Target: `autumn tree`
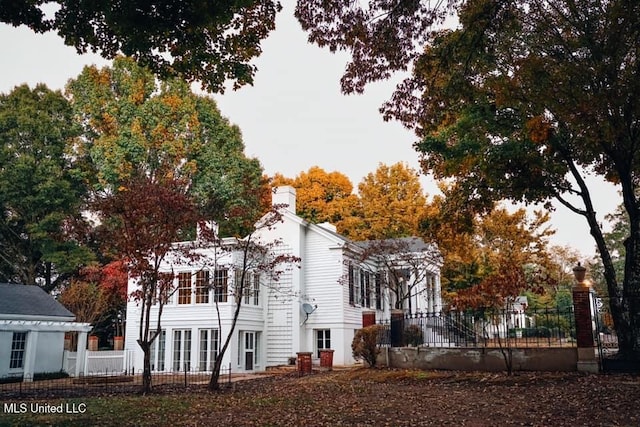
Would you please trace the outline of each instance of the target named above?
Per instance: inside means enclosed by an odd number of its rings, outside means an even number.
[[[132,59],[117,57],[112,66],[99,69],[94,66],[86,67],[77,78],[69,82],[67,89],[79,122],[83,124],[85,138],[76,147],[77,152],[89,159],[95,169],[97,179],[96,188],[118,188],[124,180],[139,175],[148,177],[156,183],[168,178],[179,180],[196,202],[202,214],[218,222],[224,234],[246,233],[248,229],[240,230],[237,218],[246,216],[238,214],[252,211],[254,215],[249,223],[256,220],[267,209],[263,203],[264,195],[268,190],[259,161],[245,156],[240,130],[221,115],[215,103],[211,98],[194,94],[187,83],[179,78],[158,82],[150,71],[137,65]]]
[[[161,317],[164,305],[173,291],[174,273],[162,270],[163,265],[173,253],[176,259],[194,257],[193,248],[186,246],[173,247],[173,243],[179,241],[185,230],[198,222],[197,210],[192,200],[185,194],[184,183],[174,180],[155,181],[146,176],[137,176],[127,180],[113,193],[106,194],[96,202],[95,206],[102,222],[102,240],[109,250],[125,260],[128,274],[131,280],[135,281],[136,289],[131,296],[138,302],[140,309],[140,324],[137,342],[144,354],[143,375],[143,392],[148,393],[151,389],[151,371],[150,348],[161,328]],[[151,324],[152,319],[151,308],[156,307],[156,325]]]
[[[601,256],[621,357],[636,360],[640,359],[640,203],[638,187],[640,133],[638,127],[640,113],[637,45],[640,14],[640,3],[620,0],[610,1],[568,2],[560,0],[508,2],[494,0],[392,3],[374,0],[360,4],[317,1],[299,1],[296,12],[311,41],[334,50],[345,49],[353,55],[342,81],[344,92],[362,91],[366,83],[388,77],[391,72],[412,67],[412,73],[399,86],[389,102],[382,107],[386,118],[396,118],[416,131],[421,140],[417,145],[426,171],[455,180],[466,191],[468,204],[482,211],[501,198],[529,202],[547,202],[554,199],[585,219]],[[591,190],[583,177],[588,170],[604,178],[619,187],[630,230],[625,239],[624,277],[619,280],[592,201]],[[451,30],[434,29],[433,24],[442,23],[450,13],[457,16],[458,26]]]
[[[42,84],[30,89],[26,84],[15,88],[10,94],[0,95],[0,275],[4,281],[41,286],[45,291],[49,292],[66,282],[79,268],[92,260],[93,255],[84,242],[84,232],[85,222],[81,215],[87,193],[82,170],[77,159],[68,150],[69,145],[79,136],[80,129],[74,124],[72,110],[68,102],[60,92],[51,91]]]
[[[353,229],[348,230],[348,235],[355,240],[380,240],[390,238],[406,237],[418,235],[421,221],[425,213],[427,201],[418,178],[418,172],[403,163],[397,163],[390,166],[380,164],[376,171],[367,175],[358,186],[358,192],[362,209],[362,222]]]
[[[348,177],[338,171],[328,172],[317,166],[313,166],[306,172],[302,172],[294,178],[288,178],[276,173],[271,182],[273,187],[289,185],[296,189],[296,213],[310,222],[315,223],[329,222],[335,225],[339,233],[349,236],[355,225],[360,222],[360,206],[358,197],[353,192],[353,186]]]
[[[476,218],[476,223],[473,233],[473,247],[461,247],[459,251],[467,251],[475,255],[466,268],[467,274],[459,274],[465,271],[464,264],[450,263],[445,259],[444,285],[447,289],[454,307],[492,307],[504,309],[508,302],[529,289],[541,293],[544,286],[551,286],[555,281],[553,276],[555,272],[548,250],[548,237],[554,233],[546,224],[549,219],[548,213],[536,212],[529,214],[522,208],[509,213],[506,208],[496,207],[488,215]],[[449,269],[457,271],[459,275],[448,275]]]
[[[82,279],[78,278],[72,280],[70,284],[63,289],[58,298],[58,301],[74,314],[77,322],[94,324],[101,318],[107,307],[107,303],[102,290],[96,280],[91,280],[90,273],[81,272]]]
[[[234,88],[253,83],[256,67],[250,62],[261,53],[261,43],[275,27],[275,17],[281,7],[279,2],[271,0],[251,0],[242,2],[226,0],[213,3],[203,0],[189,1],[156,1],[134,0],[123,3],[83,1],[75,2],[59,1],[20,1],[2,0],[0,4],[0,21],[14,26],[25,25],[37,33],[56,31],[66,44],[75,48],[78,53],[96,52],[107,59],[112,59],[121,54],[132,57],[161,77],[180,76],[189,81],[199,80],[207,90],[223,93],[225,80],[232,80]],[[46,12],[45,7],[56,7],[53,14]]]

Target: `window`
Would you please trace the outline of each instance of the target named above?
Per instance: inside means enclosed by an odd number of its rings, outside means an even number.
[[[259,305],[260,275],[256,273],[245,272],[245,283],[243,287],[243,291],[244,299],[243,303],[247,305]],[[236,278],[235,283],[240,283],[242,276],[242,270],[236,270]]]
[[[160,333],[152,343],[150,348],[151,366],[152,371],[165,371],[165,360],[166,338],[166,330],[162,330]]]
[[[191,272],[182,272],[184,273],[179,273],[178,278],[178,304],[191,304]]]
[[[25,352],[26,344],[26,340],[27,332],[13,332],[9,369],[19,369],[23,368]]]
[[[371,292],[370,273],[366,271],[362,271],[360,276],[361,284],[361,303],[363,307],[370,307],[371,303]]]
[[[349,304],[354,305],[362,305],[364,297],[363,292],[363,287],[361,281],[365,279],[363,279],[363,275],[359,267],[355,267],[350,262],[349,267],[348,275],[349,285]]]
[[[173,370],[178,372],[182,370],[187,371],[191,370],[191,330],[174,330],[173,351]]]
[[[376,309],[381,310],[382,308],[382,279],[383,281],[382,273],[376,273],[375,278],[375,299]]]
[[[331,338],[329,329],[325,329],[321,330],[316,330],[316,349],[317,357],[320,358],[320,350],[329,349],[331,348]]]
[[[205,304],[209,302],[209,271],[202,270],[197,272],[196,277],[196,304]]]
[[[254,305],[258,306],[260,301],[259,299],[260,287],[260,275],[258,274],[254,274],[253,277],[253,293],[252,291],[253,305]]]
[[[348,271],[348,276],[349,290],[348,288],[349,296],[349,304],[354,305],[355,305],[354,291],[355,289],[355,270],[354,266],[350,263],[349,262]]]
[[[220,269],[215,271],[214,280],[214,300],[217,302],[227,302],[228,288],[228,269]]]
[[[355,305],[359,306],[360,305],[362,304],[362,289],[361,276],[361,272],[359,268],[354,268],[354,285],[355,283],[354,292],[354,297]]]
[[[199,371],[211,371],[219,352],[219,333],[218,329],[201,329],[200,332],[199,365]]]

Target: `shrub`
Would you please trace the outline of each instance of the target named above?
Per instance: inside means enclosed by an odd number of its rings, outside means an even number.
[[[404,333],[404,341],[405,345],[418,346],[424,343],[422,331],[420,327],[416,325],[410,325],[405,328]]]
[[[371,325],[356,331],[352,344],[352,353],[355,360],[363,360],[371,367],[376,367],[377,357],[380,352],[380,348],[378,346],[378,337],[384,328],[382,325]]]

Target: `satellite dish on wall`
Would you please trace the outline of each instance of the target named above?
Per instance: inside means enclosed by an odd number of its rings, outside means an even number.
[[[317,307],[317,306],[315,307],[308,303],[303,303],[302,306],[302,310],[308,315],[314,312]]]
[[[313,313],[317,308],[317,305],[313,306],[311,304],[307,303],[303,303],[301,307],[306,316],[305,320],[301,323],[301,326],[305,324],[308,319],[309,315]]]

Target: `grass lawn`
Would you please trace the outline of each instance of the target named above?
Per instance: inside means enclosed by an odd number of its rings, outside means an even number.
[[[302,377],[293,373],[236,382],[233,388],[210,394],[203,388],[195,390],[166,389],[148,396],[120,394],[81,398],[45,398],[0,401],[0,426],[268,426],[323,426],[350,425],[395,426],[408,425],[502,426],[515,425],[538,426],[640,426],[640,410],[637,405],[640,394],[640,377],[628,375],[582,375],[574,373],[522,373],[509,377],[503,374],[354,369],[344,371],[324,372]],[[33,413],[36,408],[61,409],[67,413]],[[26,413],[6,413],[12,403],[16,409],[26,408]]]

